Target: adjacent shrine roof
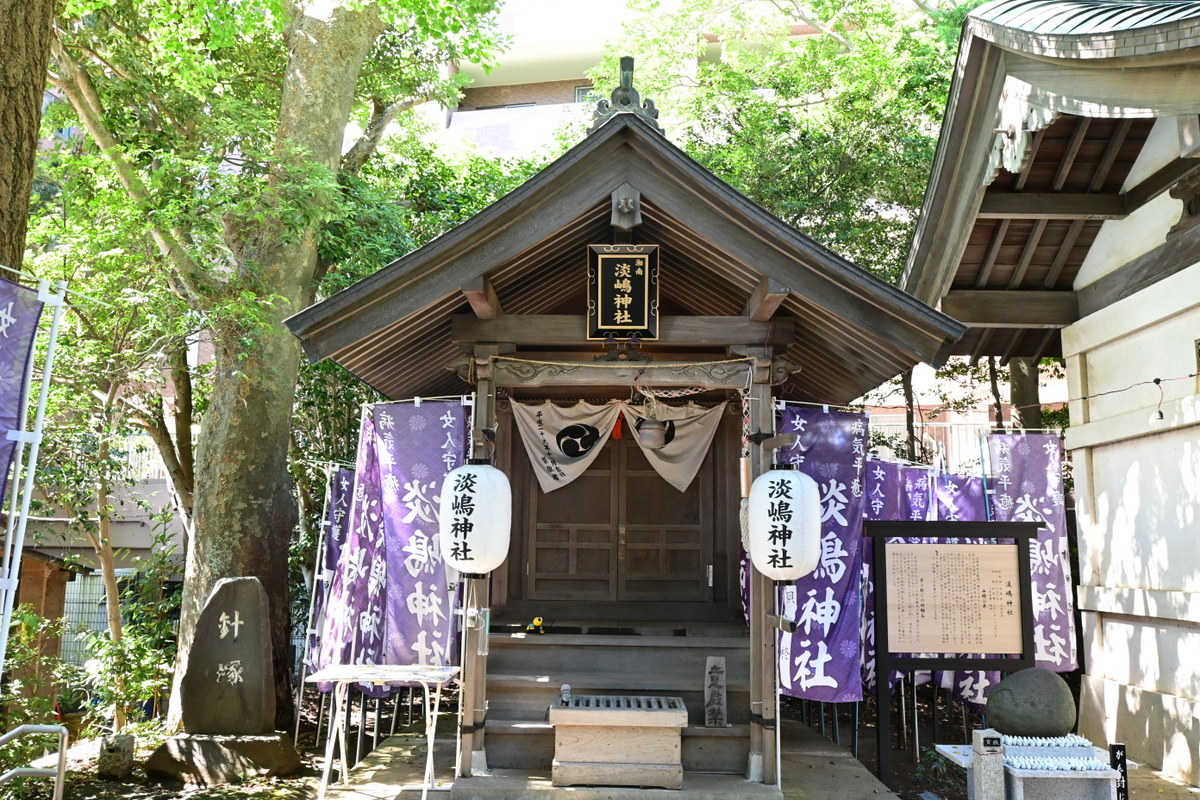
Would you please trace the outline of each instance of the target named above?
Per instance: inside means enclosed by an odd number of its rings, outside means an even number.
[[[978,8],[967,17],[934,167],[901,286],[969,326],[953,353],[970,356],[1039,357],[1061,353],[1060,328],[1189,263],[1186,254],[1200,237],[1200,227],[1182,233],[1164,250],[1096,281],[1080,271],[1105,220],[1123,219],[1168,191],[1173,194],[1200,174],[1200,4],[1197,0],[1000,0]],[[1179,153],[1145,176],[1131,172],[1159,117],[1179,118]]]
[[[1057,35],[1073,35],[1118,33],[1196,19],[1200,12],[1200,2],[1192,0],[1001,0],[976,9],[971,16],[975,19],[1030,33]]]
[[[632,242],[661,245],[660,290],[664,315],[742,318],[755,313],[779,330],[793,326],[784,356],[801,368],[782,388],[790,399],[846,403],[920,361],[938,362],[962,333],[962,326],[913,297],[881,281],[795,231],[709,173],[635,113],[616,113],[566,154],[475,217],[338,294],[287,320],[312,360],[331,358],[390,398],[459,393],[469,388],[447,367],[462,354],[452,335],[452,316],[472,313],[471,294],[504,315],[584,314],[586,245],[614,242],[613,194],[622,188],[640,193],[641,224],[632,229]],[[600,343],[579,341],[574,351],[601,350]],[[776,299],[778,310],[764,312],[763,295]],[[713,329],[711,346],[721,347],[721,330]],[[651,353],[669,343],[647,342],[644,349]]]

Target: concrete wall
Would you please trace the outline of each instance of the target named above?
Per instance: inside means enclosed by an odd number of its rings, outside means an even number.
[[[1083,319],[1062,332],[1071,398],[1090,398],[1071,402],[1072,426],[1065,441],[1074,463],[1080,551],[1079,603],[1083,624],[1085,674],[1080,705],[1079,732],[1097,743],[1126,742],[1131,758],[1163,769],[1167,774],[1200,786],[1200,545],[1200,378],[1185,377],[1198,371],[1196,342],[1200,337],[1200,252],[1192,266]],[[1178,217],[1181,204],[1169,199],[1150,212],[1107,223],[1076,290],[1159,245]],[[1159,163],[1176,143],[1173,136],[1155,136],[1138,166],[1144,172]],[[1174,134],[1175,120],[1162,120],[1155,132],[1167,127]]]

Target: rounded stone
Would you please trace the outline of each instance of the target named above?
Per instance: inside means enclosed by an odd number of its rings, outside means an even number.
[[[1076,706],[1069,687],[1059,675],[1043,668],[1036,667],[1019,671],[1006,677],[994,688],[988,699],[986,709],[988,724],[1002,734],[1020,736],[1054,737],[1065,736],[1073,730],[1076,719]]]

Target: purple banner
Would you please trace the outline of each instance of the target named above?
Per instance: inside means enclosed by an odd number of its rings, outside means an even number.
[[[25,378],[43,305],[36,291],[4,279],[0,278],[0,505],[5,498],[9,473],[17,442],[8,439],[8,432],[24,430],[24,421],[20,417],[26,391]]]
[[[387,533],[387,573],[389,577],[384,663],[442,665],[453,663],[457,650],[454,613],[458,576],[444,564],[438,540],[438,508],[442,481],[451,470],[463,464],[468,418],[461,400],[377,405],[373,411],[377,428],[385,529]]]
[[[935,517],[932,499],[932,477],[930,468],[922,466],[907,466],[902,469],[903,487],[903,493],[908,513],[907,520],[914,521],[933,520]]]
[[[1032,521],[1041,523],[1038,539],[1031,543],[1031,565],[1035,622],[1035,654],[1037,665],[1060,673],[1077,669],[1071,577],[1067,538],[1061,462],[1061,443],[1057,434],[993,434],[988,437],[988,450],[992,476],[989,483],[993,491],[991,508],[992,518],[997,521]]]
[[[375,426],[369,415],[364,415],[361,425],[352,500],[347,520],[346,538],[331,585],[318,664],[322,666],[345,664],[377,664],[383,649],[384,588],[386,574],[378,460],[375,446]]]
[[[787,407],[781,415],[778,433],[795,433],[799,439],[793,447],[780,451],[782,459],[814,479],[819,484],[822,512],[822,544],[820,561],[812,574],[783,589],[782,615],[798,623],[795,634],[779,634],[779,666],[781,690],[789,696],[827,702],[855,701],[862,699],[860,622],[861,618],[861,554],[867,416],[815,408]]]
[[[898,463],[873,460],[867,462],[865,483],[866,501],[863,519],[881,521],[907,520],[909,514],[903,479],[904,466]],[[861,591],[863,599],[863,609],[860,635],[863,645],[861,671],[864,687],[874,690],[876,678],[876,651],[874,593],[874,557],[872,540],[863,538]],[[894,685],[896,673],[892,673],[890,684]]]
[[[354,470],[341,468],[331,474],[319,558],[314,567],[313,591],[315,595],[306,651],[306,665],[310,672],[319,669],[320,644],[328,605],[329,594],[344,541],[346,524],[353,495]]]
[[[347,520],[346,536],[330,590],[319,664],[450,664],[457,655],[454,612],[458,577],[444,565],[437,540],[439,490],[445,475],[463,462],[467,422],[465,410],[460,401],[378,404],[364,418],[360,436],[354,492]],[[375,697],[389,693],[392,687],[362,686],[363,691]]]
[[[902,491],[903,482],[902,478],[903,464],[871,460],[867,464],[865,484],[867,497],[864,518],[868,520],[894,521],[908,519],[908,512],[905,496]]]
[[[957,522],[978,522],[987,521],[987,515],[982,478],[941,473],[935,476],[934,485],[936,519],[940,521]]]

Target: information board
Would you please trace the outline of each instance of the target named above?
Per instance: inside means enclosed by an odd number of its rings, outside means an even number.
[[[889,645],[893,652],[1022,654],[1021,601],[1019,587],[1019,552],[1016,544],[887,543],[885,547],[888,568],[887,617]]]

